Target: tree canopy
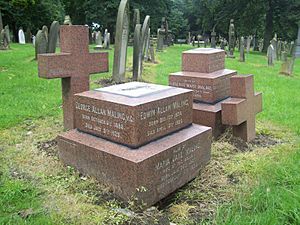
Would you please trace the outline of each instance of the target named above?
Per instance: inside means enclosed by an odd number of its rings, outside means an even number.
[[[152,33],[155,33],[160,26],[162,16],[168,19],[170,28],[178,39],[186,37],[189,31],[199,34],[205,34],[209,35],[214,28],[217,33],[226,38],[230,19],[235,19],[236,32],[238,36],[244,35],[244,36],[256,34],[259,38],[264,38],[267,44],[276,32],[279,38],[286,40],[292,40],[296,39],[298,24],[300,20],[300,0],[130,0],[130,7],[131,19],[133,16],[133,9],[138,8],[141,14],[141,21],[148,14],[151,18],[151,23]],[[11,0],[0,0],[0,8],[2,12],[4,24],[8,23],[15,33],[19,27],[30,28],[34,34],[44,24],[49,26],[53,20],[63,21],[64,15],[70,15],[72,19],[73,24],[86,24],[91,25],[93,22],[101,25],[100,29],[108,28],[111,33],[114,33],[117,14],[120,0]]]

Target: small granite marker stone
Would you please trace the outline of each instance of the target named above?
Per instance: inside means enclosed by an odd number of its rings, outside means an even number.
[[[192,124],[192,94],[190,90],[151,84],[133,82],[100,89],[77,94],[74,104],[76,111],[76,129],[63,133],[57,138],[59,150],[59,157],[68,165],[76,167],[81,173],[90,175],[112,187],[115,194],[126,201],[135,198],[145,207],[149,207],[170,194],[197,176],[199,172],[210,159],[211,137],[211,128]],[[134,148],[128,147],[133,145]],[[139,191],[142,187],[143,191]]]
[[[49,79],[58,78],[62,78],[62,92],[64,116],[64,125],[65,129],[73,129],[75,124],[74,117],[74,94],[89,90],[89,74],[103,72],[108,72],[108,53],[89,53],[88,47],[89,41],[88,27],[84,26],[63,25],[60,30],[61,40],[61,54],[42,54],[38,55],[38,69],[39,77]]]

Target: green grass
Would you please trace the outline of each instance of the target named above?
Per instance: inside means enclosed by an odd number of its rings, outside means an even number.
[[[32,60],[34,56],[34,48],[30,45],[21,46],[13,43],[11,51],[0,51],[0,207],[0,224],[107,224],[112,221],[121,224],[127,219],[113,212],[110,208],[121,207],[119,203],[111,200],[105,201],[101,196],[106,195],[105,188],[90,179],[84,182],[76,172],[71,173],[55,158],[38,153],[37,142],[51,140],[62,130],[61,89],[60,79],[48,80],[37,78],[37,62]],[[268,67],[266,56],[259,53],[250,53],[246,58],[246,63],[238,62],[238,58],[234,59],[226,59],[226,68],[237,70],[239,74],[255,74],[255,90],[263,92],[264,111],[258,115],[258,133],[281,138],[286,142],[276,147],[255,149],[248,153],[237,152],[229,143],[221,141],[214,143],[212,161],[204,175],[208,176],[218,170],[217,182],[206,177],[202,178],[202,174],[185,188],[177,192],[175,199],[170,208],[160,211],[179,224],[191,224],[195,221],[202,221],[201,216],[194,212],[204,210],[199,202],[212,202],[211,205],[219,207],[216,218],[203,218],[204,222],[222,224],[299,224],[300,194],[300,147],[296,136],[300,134],[300,95],[298,94],[300,85],[300,61],[296,60],[294,77],[279,76],[280,62],[276,63],[275,67]],[[157,55],[158,65],[145,64],[144,79],[155,83],[168,84],[168,73],[181,71],[181,52],[192,47],[185,45],[170,47],[164,52]],[[100,86],[94,82],[102,78],[110,78],[114,51],[110,50],[110,72],[92,76],[91,89]],[[241,181],[237,186],[226,183],[227,175],[235,174]],[[225,195],[234,196],[231,202],[225,204],[221,201],[213,202]],[[129,48],[128,67],[132,65],[132,48]],[[16,167],[19,174],[27,175],[16,178],[12,172]],[[22,218],[21,213],[33,210],[27,218]],[[275,124],[275,128],[268,128],[268,123]]]
[[[300,175],[299,171],[300,165],[300,148],[299,146],[293,151],[292,151],[286,147],[283,147],[277,151],[273,152],[271,158],[256,159],[256,162],[253,162],[253,166],[261,169],[262,171],[258,174],[253,174],[253,171],[248,171],[249,174],[256,177],[257,185],[248,187],[246,183],[243,187],[245,189],[237,195],[237,199],[231,204],[229,204],[220,208],[216,221],[217,224],[290,224],[300,224]]]

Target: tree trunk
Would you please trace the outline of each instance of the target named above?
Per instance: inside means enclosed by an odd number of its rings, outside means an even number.
[[[264,35],[263,52],[266,53],[269,45],[270,45],[270,41],[272,40],[273,30],[273,0],[269,0],[268,3],[268,10],[266,14],[266,18],[265,31]]]

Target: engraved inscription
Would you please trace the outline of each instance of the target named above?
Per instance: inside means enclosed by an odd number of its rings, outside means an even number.
[[[199,148],[200,143],[196,144],[190,145],[188,146],[185,144],[175,148],[169,156],[171,157],[163,159],[155,164],[154,169],[155,173],[160,174],[160,179],[157,188],[158,192],[162,195],[168,192],[168,187],[177,184],[184,174],[189,173],[189,171],[193,171],[198,168],[199,163],[197,159],[197,155]]]

